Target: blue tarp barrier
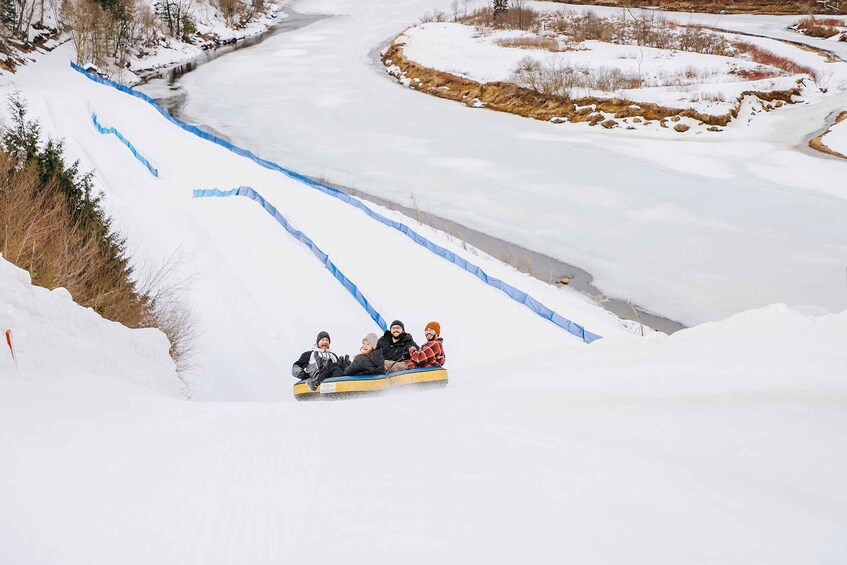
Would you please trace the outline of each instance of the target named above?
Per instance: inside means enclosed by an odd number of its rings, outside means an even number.
[[[158,172],[156,168],[152,166],[150,162],[138,152],[132,144],[117,130],[113,127],[103,127],[98,121],[96,113],[92,113],[92,119],[94,125],[100,133],[106,135],[111,134],[116,136],[122,143],[128,147],[136,159],[142,163],[154,177],[158,177]]]
[[[250,151],[234,145],[172,116],[148,95],[112,81],[87,72],[71,61],[71,67],[94,81],[111,87],[149,103],[165,118],[182,129],[225,148],[238,155],[245,157],[266,168],[277,171],[289,177],[362,210],[365,214],[378,221],[403,233],[418,244],[474,275],[487,284],[503,292],[511,298],[563,329],[589,343],[602,337],[588,331],[578,324],[565,318],[527,294],[494,277],[490,277],[479,267],[458,256],[449,250],[434,243],[419,234],[404,224],[390,219],[376,212],[359,200],[350,196],[339,190],[313,180],[301,174],[259,157]]]
[[[309,248],[312,252],[330,272],[367,312],[383,331],[387,331],[388,328],[384,319],[367,300],[355,284],[344,275],[329,258],[307,235],[293,227],[279,211],[251,187],[243,186],[225,191],[217,189],[194,189],[193,198],[212,197],[244,196],[257,202],[275,219],[282,225],[289,234]]]

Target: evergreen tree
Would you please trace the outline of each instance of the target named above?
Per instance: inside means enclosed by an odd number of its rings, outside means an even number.
[[[509,8],[508,4],[508,0],[493,0],[493,9],[494,19],[496,20],[505,15]]]
[[[0,22],[9,30],[13,29],[17,21],[17,5],[15,0],[0,0]]]

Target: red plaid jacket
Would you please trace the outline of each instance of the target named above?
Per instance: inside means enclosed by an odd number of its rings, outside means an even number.
[[[434,340],[426,342],[421,348],[411,352],[410,364],[410,368],[437,367],[443,367],[445,360],[445,353],[442,345],[443,339],[439,337]]]

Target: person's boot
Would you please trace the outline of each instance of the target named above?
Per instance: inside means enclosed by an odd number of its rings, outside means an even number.
[[[317,378],[317,376],[312,376],[307,379],[306,383],[312,392],[316,391],[320,383],[319,382]]]

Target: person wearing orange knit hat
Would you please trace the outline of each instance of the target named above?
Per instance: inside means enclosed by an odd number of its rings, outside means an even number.
[[[443,340],[440,336],[441,330],[440,324],[436,321],[431,321],[425,327],[425,335],[427,342],[417,349],[410,348],[410,353],[409,368],[440,367],[444,365],[446,358],[443,346]]]

